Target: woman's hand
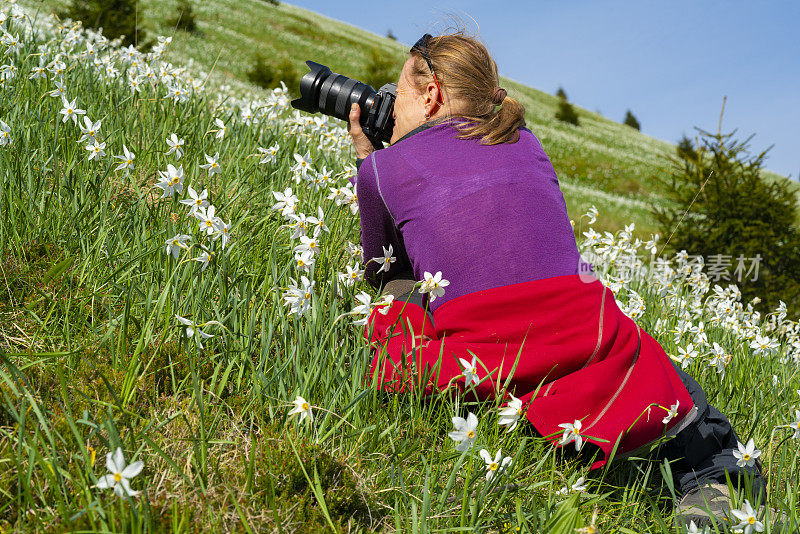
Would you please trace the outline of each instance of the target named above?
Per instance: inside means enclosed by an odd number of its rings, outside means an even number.
[[[354,145],[357,158],[362,159],[366,158],[369,154],[375,151],[375,148],[360,126],[360,107],[357,103],[353,103],[349,115],[348,129]]]

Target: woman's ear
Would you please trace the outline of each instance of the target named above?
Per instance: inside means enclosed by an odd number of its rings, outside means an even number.
[[[443,100],[443,95],[440,94],[439,89],[435,83],[431,82],[427,86],[425,105],[426,107],[431,106],[431,111],[434,112],[436,107],[441,105],[441,103]]]

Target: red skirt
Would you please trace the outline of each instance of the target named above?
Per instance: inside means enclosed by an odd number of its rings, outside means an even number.
[[[428,394],[456,384],[464,388],[463,368],[458,359],[477,360],[478,377],[485,380],[474,388],[480,399],[500,394],[508,380],[507,391],[522,400],[527,418],[538,432],[557,446],[563,431],[559,424],[582,421],[581,437],[602,449],[604,458],[592,464],[593,469],[604,465],[616,446],[616,456],[636,449],[684,426],[694,415],[692,399],[662,347],[618,308],[613,293],[592,275],[567,275],[499,287],[459,296],[441,305],[434,313],[434,326],[421,306],[401,301],[374,309],[363,332],[375,348],[371,372],[381,389],[392,391],[421,388]],[[665,424],[666,409],[678,402],[677,415]]]

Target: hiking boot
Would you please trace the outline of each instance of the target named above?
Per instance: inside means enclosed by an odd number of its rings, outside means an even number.
[[[730,525],[731,496],[727,485],[723,484],[706,482],[687,492],[680,500],[676,508],[676,522],[679,529],[687,528],[691,521],[700,529],[706,526],[713,527],[723,531]]]
[[[676,508],[676,523],[679,529],[685,529],[693,522],[700,533],[706,527],[715,528],[721,532],[726,532],[728,527],[736,526],[740,521],[731,511],[731,495],[727,485],[718,483],[706,482],[684,494]],[[798,534],[797,525],[790,525],[791,521],[785,513],[773,510],[770,515],[773,532]],[[757,507],[755,518],[762,523],[766,523],[765,513],[767,509],[762,505]]]

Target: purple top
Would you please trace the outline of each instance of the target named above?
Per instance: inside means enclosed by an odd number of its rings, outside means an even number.
[[[454,125],[445,123],[416,129],[389,147],[371,153],[359,166],[356,184],[361,223],[361,236],[367,280],[376,288],[403,271],[412,269],[416,280],[423,280],[425,271],[435,274],[438,270],[449,283],[443,295],[428,305],[431,311],[452,298],[486,289],[545,278],[578,273],[582,262],[555,172],[538,139],[529,129],[521,128],[518,142],[482,146],[478,139],[457,139]],[[383,248],[392,244],[396,258],[389,271],[376,274],[381,265],[369,259],[383,256]]]

